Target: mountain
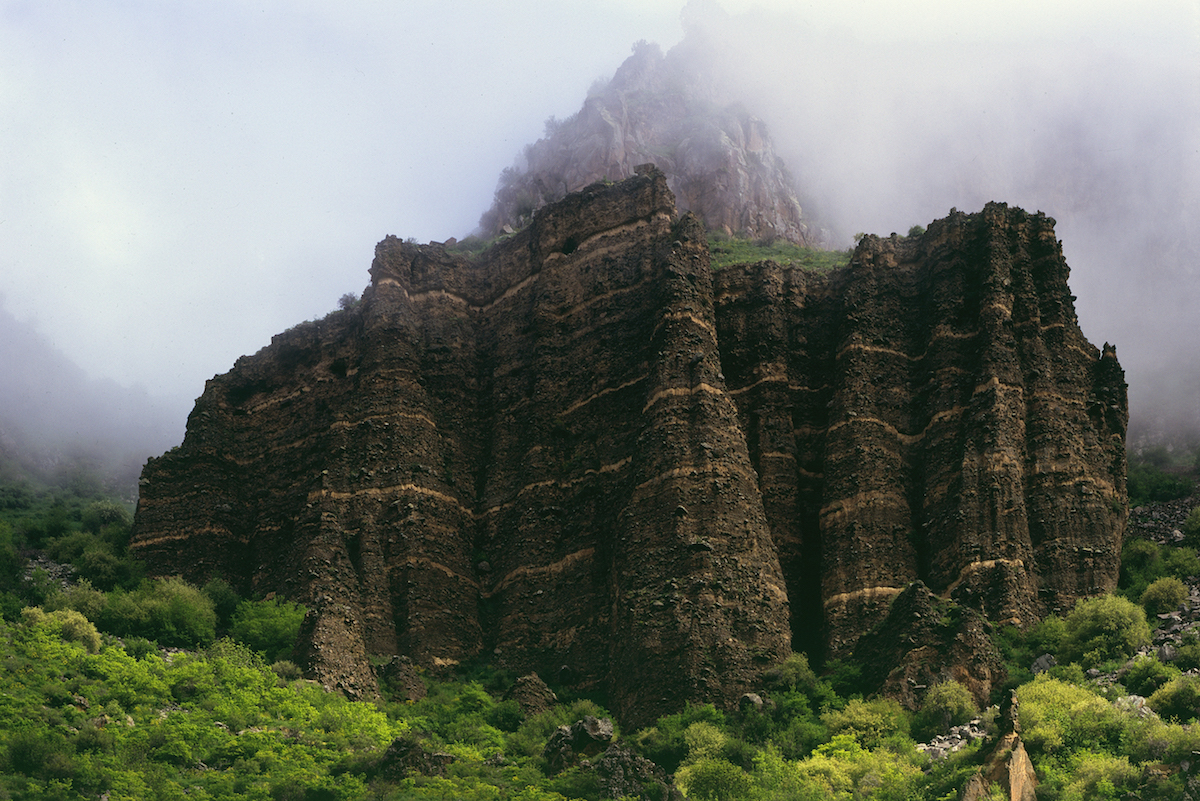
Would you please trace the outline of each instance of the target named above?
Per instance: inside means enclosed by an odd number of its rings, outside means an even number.
[[[131,548],[159,574],[180,574],[197,583],[220,574],[245,594],[277,593],[309,606],[299,655],[312,676],[355,697],[376,692],[370,656],[404,655],[432,670],[480,657],[584,691],[602,691],[628,726],[645,723],[690,701],[732,704],[795,647],[826,658],[852,654],[860,645],[891,654],[912,681],[954,676],[985,697],[995,676],[987,655],[907,636],[881,643],[879,631],[901,635],[917,624],[946,642],[977,643],[984,618],[1024,625],[1115,585],[1126,512],[1125,465],[1126,385],[1113,348],[1091,346],[1079,330],[1053,219],[992,203],[974,215],[953,211],[916,237],[863,238],[846,267],[822,275],[768,261],[712,271],[704,226],[694,213],[679,214],[667,174],[646,164],[625,181],[597,183],[538,209],[524,228],[475,257],[388,237],[378,245],[362,303],[286,332],[209,383],[191,415],[184,444],[146,464]],[[888,618],[891,602],[908,588],[905,610],[962,609],[943,624]]]
[[[610,81],[594,86],[579,112],[562,121],[551,118],[546,124],[546,136],[526,148],[519,165],[503,171],[492,208],[481,217],[480,230],[487,239],[528,224],[536,210],[598,181],[616,181],[633,175],[637,164],[652,163],[662,170],[681,210],[694,212],[709,229],[761,241],[782,239],[806,246],[822,243],[824,235],[802,210],[794,180],[776,151],[764,122],[738,105],[719,102],[708,78],[692,64],[685,49],[674,49],[664,57],[657,45],[640,42]]]

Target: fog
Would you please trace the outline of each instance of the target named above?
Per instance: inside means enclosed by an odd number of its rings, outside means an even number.
[[[1200,441],[1200,148],[1200,3],[1154,3],[1154,13],[1131,18],[1128,9],[1076,6],[1064,16],[1064,4],[1008,5],[1009,15],[982,26],[926,32],[906,30],[868,40],[851,29],[824,30],[802,14],[768,9],[733,15],[712,4],[693,3],[685,14],[686,46],[726,83],[726,91],[768,122],[778,146],[809,200],[809,211],[833,229],[834,241],[848,243],[855,232],[900,233],[957,209],[975,212],[991,199],[1052,215],[1069,264],[1081,327],[1093,343],[1115,342],[1130,385],[1132,440]]]
[[[389,234],[429,241],[468,234],[488,206],[500,171],[541,134],[546,118],[574,113],[594,80],[610,76],[641,38],[703,54],[699,62],[769,125],[812,213],[844,247],[857,231],[886,234],[997,199],[1057,218],[1084,332],[1096,343],[1115,342],[1130,383],[1136,432],[1200,428],[1197,219],[1200,180],[1200,3],[1167,0],[1134,18],[1129,4],[1012,0],[1006,3],[729,0],[723,3],[629,0],[504,4],[469,2],[138,2],[111,4],[0,0],[0,281],[4,309],[92,378],[125,387],[132,406],[143,395],[178,422],[156,447],[179,441],[188,410],[208,379],[268,343],[272,334],[334,309],[340,294],[362,290],[375,243]],[[30,371],[7,368],[0,380],[11,384]]]

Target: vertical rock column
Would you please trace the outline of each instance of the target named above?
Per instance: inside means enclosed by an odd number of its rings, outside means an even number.
[[[616,706],[641,723],[679,706],[679,701],[731,697],[754,681],[756,673],[789,653],[788,602],[757,483],[733,402],[726,393],[717,346],[708,255],[701,223],[689,215],[677,226],[675,242],[657,258],[661,265],[660,296],[639,438],[631,469],[631,492],[619,516],[613,559],[612,629],[609,686]]]
[[[907,351],[905,323],[899,308],[902,304],[893,246],[871,237],[862,242],[840,284],[843,312],[841,335],[834,354],[833,390],[825,443],[825,494],[820,514],[822,537],[822,588],[830,657],[846,656],[859,635],[882,619],[896,594],[919,576],[914,537],[915,525],[910,500],[913,475],[908,459],[910,439],[911,356]]]

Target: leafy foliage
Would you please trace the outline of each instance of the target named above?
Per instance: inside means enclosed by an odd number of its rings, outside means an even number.
[[[98,621],[105,630],[121,636],[136,636],[154,640],[163,645],[185,647],[203,645],[214,641],[216,630],[216,614],[211,600],[201,591],[177,577],[145,581],[130,593],[119,589],[109,595]]]
[[[232,616],[229,631],[230,637],[263,653],[269,662],[279,661],[290,655],[296,643],[297,637],[306,612],[305,608],[301,605],[276,598],[259,602],[244,601],[239,604]]]
[[[913,721],[914,736],[921,740],[927,740],[938,734],[947,732],[951,727],[966,723],[978,714],[978,709],[974,699],[969,690],[957,682],[950,681],[937,684],[929,688],[924,698],[920,709]]]
[[[1060,650],[1066,660],[1080,663],[1085,667],[1092,667],[1108,660],[1129,658],[1138,648],[1150,643],[1150,629],[1142,608],[1119,596],[1108,595],[1080,600],[1066,618],[1066,634]]]
[[[1168,576],[1156,580],[1148,586],[1141,596],[1140,602],[1148,615],[1155,615],[1176,609],[1187,596],[1187,588],[1179,579],[1172,576]]]
[[[1171,464],[1171,458],[1164,448],[1157,448],[1130,457],[1128,466],[1127,483],[1130,507],[1134,508],[1153,502],[1169,501],[1185,497],[1191,493],[1195,483],[1184,476],[1166,469]]]

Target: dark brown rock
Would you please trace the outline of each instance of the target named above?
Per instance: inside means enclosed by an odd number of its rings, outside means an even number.
[[[580,759],[597,755],[609,747],[615,732],[613,721],[607,718],[597,718],[590,715],[572,724],[560,726],[551,736],[544,748],[543,755],[547,762],[552,773],[559,772],[578,763]]]
[[[937,598],[922,582],[916,581],[895,598],[884,621],[859,639],[853,653],[854,662],[861,667],[865,689],[872,693],[880,692],[899,701],[910,710],[919,710],[926,690],[936,684],[949,681],[957,682],[970,690],[979,708],[988,706],[992,689],[1003,681],[1006,675],[1002,658],[990,639],[987,622],[977,610]]]
[[[984,611],[991,620],[1024,626],[1050,612],[1068,612],[1077,598],[1114,588],[1126,512],[1125,462],[1126,388],[1113,348],[1095,349],[1079,331],[1067,282],[1069,272],[1049,218],[993,203],[976,215],[953,212],[919,237],[863,238],[847,269],[821,276],[767,262],[718,273],[714,280],[722,369],[737,406],[788,586],[796,644],[814,654],[823,643],[831,656],[849,654],[859,635],[883,618],[893,598],[912,581]]]
[[[683,801],[684,797],[661,767],[619,743],[611,746],[596,758],[584,762],[580,765],[591,771],[597,778],[603,799],[638,799],[642,801],[658,800],[667,801]]]
[[[415,702],[425,697],[428,691],[425,683],[421,680],[418,667],[406,656],[394,656],[380,669],[380,681],[392,698],[406,701]]]
[[[514,685],[506,696],[516,701],[522,712],[527,717],[533,717],[549,710],[558,702],[557,696],[535,672],[518,678]]]
[[[395,780],[402,779],[414,772],[425,776],[445,776],[446,768],[456,759],[452,754],[428,751],[419,741],[410,737],[401,737],[393,741],[375,765],[375,770],[384,777]]]
[[[1090,346],[1078,329],[1052,220],[1000,205],[934,222],[920,238],[863,239],[849,267],[824,276],[767,262],[711,272],[703,227],[693,215],[678,217],[664,174],[647,167],[622,183],[593,185],[539,211],[530,225],[474,259],[389,237],[379,244],[362,303],[290,330],[208,383],[190,418],[184,445],[146,464],[131,548],[159,574],[181,574],[198,583],[221,574],[245,595],[275,592],[308,606],[298,660],[325,685],[362,698],[377,691],[369,655],[404,655],[433,672],[481,655],[517,673],[534,671],[581,691],[603,691],[625,725],[638,726],[694,700],[733,707],[791,647],[843,656],[886,615],[891,602],[913,581],[997,620],[1026,624],[1115,585],[1125,510],[1124,456],[1125,388],[1115,353]]]

